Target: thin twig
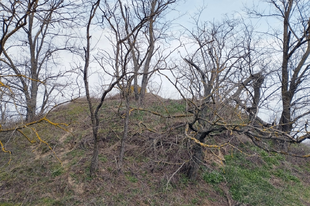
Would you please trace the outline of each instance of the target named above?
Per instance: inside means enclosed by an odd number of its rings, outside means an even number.
[[[186,162],[184,162],[171,176],[168,180],[167,182],[166,189],[167,190],[170,182],[172,178],[183,166]]]

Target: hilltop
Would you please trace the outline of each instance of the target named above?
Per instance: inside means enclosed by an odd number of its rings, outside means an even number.
[[[129,134],[122,171],[120,173],[117,166],[121,138],[123,130],[123,117],[124,105],[117,95],[105,101],[100,113],[101,124],[99,129],[100,139],[99,169],[94,177],[89,177],[89,168],[93,142],[88,107],[85,99],[80,99],[57,108],[48,115],[49,119],[55,122],[69,124],[62,129],[44,122],[36,125],[36,130],[40,136],[53,150],[37,139],[36,143],[31,144],[17,134],[12,137],[7,145],[7,149],[12,151],[12,159],[8,165],[10,155],[0,152],[0,205],[150,205],[301,205],[310,205],[310,160],[272,153],[268,153],[254,146],[249,139],[241,135],[231,134],[210,137],[207,142],[214,143],[225,142],[229,141],[229,145],[220,149],[213,149],[205,148],[204,153],[204,162],[197,179],[192,180],[187,177],[188,165],[191,154],[191,149],[195,143],[184,135],[186,116],[186,102],[182,100],[176,100],[164,99],[155,95],[147,94],[147,104],[142,112],[133,101],[130,119]],[[303,145],[293,145],[292,150],[310,150]],[[26,134],[36,139],[32,129],[24,129]]]

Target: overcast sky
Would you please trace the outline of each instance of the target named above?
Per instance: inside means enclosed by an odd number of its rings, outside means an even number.
[[[243,5],[247,2],[251,2],[253,0],[218,0],[214,1],[210,0],[187,0],[180,2],[177,7],[176,10],[180,10],[182,13],[186,13],[190,15],[192,15],[196,12],[203,8],[205,8],[202,17],[205,20],[211,21],[215,19],[221,19],[225,14],[232,15],[238,13],[242,14]],[[181,20],[188,21],[188,15],[187,15]]]
[[[251,3],[253,0],[218,0],[214,1],[210,0],[180,0],[176,6],[175,5],[174,11],[169,12],[166,19],[173,20],[174,29],[177,30],[184,31],[184,28],[177,27],[180,25],[189,29],[193,26],[193,17],[202,9],[204,9],[200,17],[200,21],[219,21],[223,19],[225,15],[232,16],[239,16],[244,15],[243,9],[244,9],[245,2]],[[161,91],[158,93],[162,96],[166,98],[181,98],[177,91],[170,84],[165,78],[161,78],[162,81],[156,82],[160,79],[153,78],[150,86],[156,87],[156,84],[161,84]],[[170,77],[171,77],[168,73],[164,73]],[[177,41],[176,44],[180,44]]]
[[[251,21],[255,27],[260,27],[266,25],[266,21],[261,19],[251,19],[247,18],[247,14],[245,12],[245,7],[249,8],[262,11],[269,11],[270,5],[265,2],[261,0],[200,0],[180,0],[177,4],[174,12],[171,12],[169,18],[174,18],[178,17],[176,21],[186,27],[191,25],[192,21],[191,16],[194,16],[199,10],[204,9],[201,15],[200,19],[204,21],[219,21],[223,19],[226,14],[229,17],[243,17],[246,19]]]
[[[210,0],[179,0],[175,6],[172,11],[167,14],[166,20],[173,20],[174,28],[171,30],[182,31],[185,29],[177,26],[180,25],[189,29],[193,26],[193,17],[202,9],[204,9],[200,17],[200,22],[211,21],[220,22],[226,15],[229,17],[233,16],[238,17],[242,16],[246,18],[244,11],[244,7],[247,6],[251,7],[253,0],[218,0],[214,1]],[[181,98],[181,97],[171,84],[163,77],[159,77],[158,75],[154,75],[149,85],[149,86],[155,90],[151,92],[157,93],[160,87],[160,91],[158,94],[165,98]],[[97,85],[95,91],[97,91],[98,87],[103,83],[97,78],[99,73],[94,72],[89,81]],[[94,38],[97,36],[101,38],[102,31],[98,29],[98,35],[93,34]],[[108,46],[109,42],[105,42],[103,37],[100,41],[104,42],[99,44]],[[175,45],[171,43],[171,49],[176,46],[181,42],[177,41],[176,40]],[[179,56],[180,53],[176,53],[173,55]],[[171,77],[168,73],[164,73],[170,77]],[[261,2],[256,0],[256,3]]]

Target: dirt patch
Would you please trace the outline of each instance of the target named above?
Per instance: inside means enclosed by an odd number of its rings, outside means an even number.
[[[71,185],[73,190],[74,190],[75,193],[80,195],[84,193],[84,184],[82,183],[78,183],[80,184],[75,183],[74,179],[69,175],[68,176],[68,181],[69,185]]]
[[[39,144],[31,146],[32,152],[33,152],[35,156],[34,160],[44,159],[48,156],[51,155],[55,155],[56,153],[57,158],[59,158],[61,160],[66,158],[64,156],[69,152],[73,150],[73,148],[69,145],[65,145],[64,143],[68,136],[72,134],[73,130],[73,128],[70,128],[65,134],[60,137],[57,144],[55,145],[60,145],[64,146],[58,151],[58,149],[52,151],[48,151],[42,154],[42,149],[40,148],[41,144],[45,144],[41,142]],[[65,161],[61,161],[61,162],[63,166],[67,165],[68,161],[69,160],[63,160]],[[51,154],[54,152],[55,152],[55,154]],[[49,150],[51,149],[49,148],[48,148]],[[49,145],[50,147],[50,144]]]

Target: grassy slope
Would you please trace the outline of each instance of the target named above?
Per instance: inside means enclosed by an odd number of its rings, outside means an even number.
[[[8,166],[9,155],[0,152],[0,205],[153,205],[234,205],[238,203],[245,205],[310,205],[310,166],[308,160],[267,153],[255,147],[242,136],[226,136],[216,137],[207,141],[213,142],[230,140],[233,145],[240,149],[242,153],[231,146],[220,150],[205,150],[206,167],[202,168],[200,177],[194,181],[187,179],[186,174],[192,141],[184,137],[184,128],[180,127],[186,118],[167,119],[142,111],[132,111],[129,138],[126,149],[123,173],[118,173],[116,164],[122,132],[122,105],[119,110],[120,101],[116,98],[106,101],[101,112],[99,168],[95,177],[89,178],[88,171],[92,150],[92,139],[86,102],[82,100],[63,106],[52,112],[50,116],[53,121],[71,123],[67,128],[70,133],[45,123],[35,126],[38,132],[42,138],[48,142],[62,162],[62,166],[45,144],[38,142],[32,145],[19,136],[14,136],[7,146],[13,152],[12,161]],[[165,115],[182,114],[185,110],[185,104],[181,101],[165,100],[148,95],[148,109]],[[218,161],[213,154],[223,154],[225,159],[224,166],[219,166]],[[24,129],[29,136],[34,135],[30,129]],[[1,138],[7,140],[9,136]],[[294,149],[308,149],[303,147]]]

